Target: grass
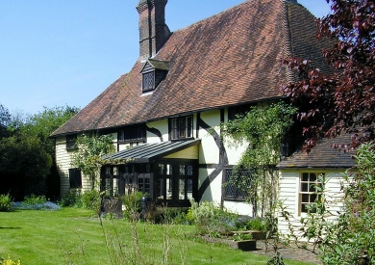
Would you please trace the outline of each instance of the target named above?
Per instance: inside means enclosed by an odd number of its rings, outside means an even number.
[[[141,223],[137,224],[139,240],[140,253],[136,253],[132,236],[133,229],[129,223],[123,220],[107,220],[103,221],[104,233],[98,218],[94,217],[93,212],[84,209],[70,208],[64,208],[58,211],[45,211],[23,210],[11,212],[0,212],[0,257],[5,258],[9,255],[13,260],[20,259],[22,265],[74,264],[79,265],[114,264],[113,257],[122,254],[130,258],[141,254],[143,260],[150,264],[267,264],[267,257],[231,249],[227,246],[209,244],[193,236],[194,227],[190,226],[164,225],[156,225]],[[285,261],[289,265],[308,264],[295,261]],[[107,244],[110,251],[112,255],[108,253]],[[119,253],[113,253],[122,249]]]

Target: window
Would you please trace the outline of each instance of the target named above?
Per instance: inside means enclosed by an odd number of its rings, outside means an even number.
[[[191,115],[189,116],[180,117],[176,118],[172,118],[170,121],[170,136],[171,140],[176,140],[183,139],[192,138],[193,130],[193,118]]]
[[[143,123],[143,125],[132,126],[126,127],[118,131],[118,142],[127,143],[142,142],[146,142],[146,127]]]
[[[155,71],[150,71],[152,72],[143,73],[143,81],[142,86],[143,92],[146,92],[151,91],[155,89]]]
[[[82,184],[81,171],[77,168],[72,168],[74,169],[69,169],[69,178],[70,188],[82,188]]]
[[[300,188],[299,201],[300,213],[306,213],[309,211],[308,206],[312,204],[318,199],[319,199],[319,194],[318,194],[316,189],[317,185],[322,184],[319,180],[318,176],[321,175],[324,177],[324,173],[303,172],[305,173],[301,173],[300,180]]]
[[[165,61],[156,60],[149,58],[145,64],[141,72],[142,74],[142,92],[149,92],[155,90],[161,82],[165,79],[169,69],[169,62]]]
[[[251,170],[242,170],[234,171],[233,168],[227,168],[223,170],[224,178],[224,199],[229,200],[245,201],[249,195],[249,190],[251,186]]]
[[[74,150],[75,148],[75,146],[77,138],[77,134],[73,134],[71,135],[67,135],[66,138],[66,149],[69,150]]]

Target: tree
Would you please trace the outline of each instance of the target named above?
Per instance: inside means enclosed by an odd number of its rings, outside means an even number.
[[[271,211],[277,201],[278,183],[278,175],[276,166],[280,160],[280,154],[284,137],[293,124],[292,116],[296,113],[296,109],[283,102],[270,104],[269,106],[252,106],[246,115],[223,124],[223,134],[236,142],[247,143],[248,147],[242,155],[238,164],[235,168],[235,174],[242,171],[236,169],[246,168],[252,171],[251,187],[244,187],[243,183],[239,182],[236,183],[240,189],[248,189],[249,195],[255,211],[257,211],[257,202],[260,202],[262,217],[265,211]]]
[[[34,115],[26,115],[20,112],[12,116],[8,116],[6,127],[6,137],[0,139],[0,167],[1,189],[8,193],[11,189],[11,194],[19,199],[26,195],[30,195],[33,193],[39,195],[47,195],[50,199],[59,196],[59,182],[58,175],[55,164],[55,147],[53,139],[49,138],[50,134],[75,114],[79,109],[66,106],[67,107],[57,107],[49,109],[46,108],[41,112]]]
[[[341,133],[352,133],[352,148],[358,147],[360,143],[373,141],[375,137],[375,39],[375,4],[373,0],[327,0],[331,5],[332,12],[327,16],[317,20],[318,28],[318,39],[328,38],[334,41],[334,46],[323,50],[323,56],[333,69],[332,73],[323,73],[318,69],[312,68],[311,61],[299,58],[288,58],[283,62],[300,73],[301,81],[282,85],[282,89],[294,105],[299,107],[298,118],[306,124],[303,132],[306,137],[305,149],[309,151],[321,137],[335,137]]]
[[[5,134],[7,126],[10,121],[11,117],[9,111],[4,106],[0,104],[0,140]]]
[[[97,188],[97,184],[100,177],[100,172],[101,168],[105,161],[103,159],[104,156],[111,153],[115,151],[112,138],[110,135],[92,136],[83,135],[78,138],[76,144],[77,149],[72,155],[72,160],[71,164],[81,170],[83,174],[89,177],[91,184],[91,190]]]

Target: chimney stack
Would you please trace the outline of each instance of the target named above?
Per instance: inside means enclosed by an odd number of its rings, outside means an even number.
[[[140,55],[141,59],[146,59],[155,56],[169,38],[171,34],[168,27],[165,23],[165,7],[167,3],[167,0],[140,0],[136,8],[139,14],[139,33]]]

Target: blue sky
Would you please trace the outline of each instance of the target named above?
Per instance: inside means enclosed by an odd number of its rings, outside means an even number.
[[[30,0],[18,1],[0,0],[0,35],[2,40],[0,44],[0,104],[9,109],[11,113],[35,114],[42,111],[44,107],[50,108],[65,105],[83,108],[121,75],[129,71],[138,57],[138,14],[135,8],[139,0],[113,0],[109,1],[91,0],[66,0],[62,1],[40,0]],[[243,0],[169,0],[166,9],[166,22],[171,31],[175,31],[245,1]],[[329,7],[325,0],[297,0],[318,17],[328,14]]]

